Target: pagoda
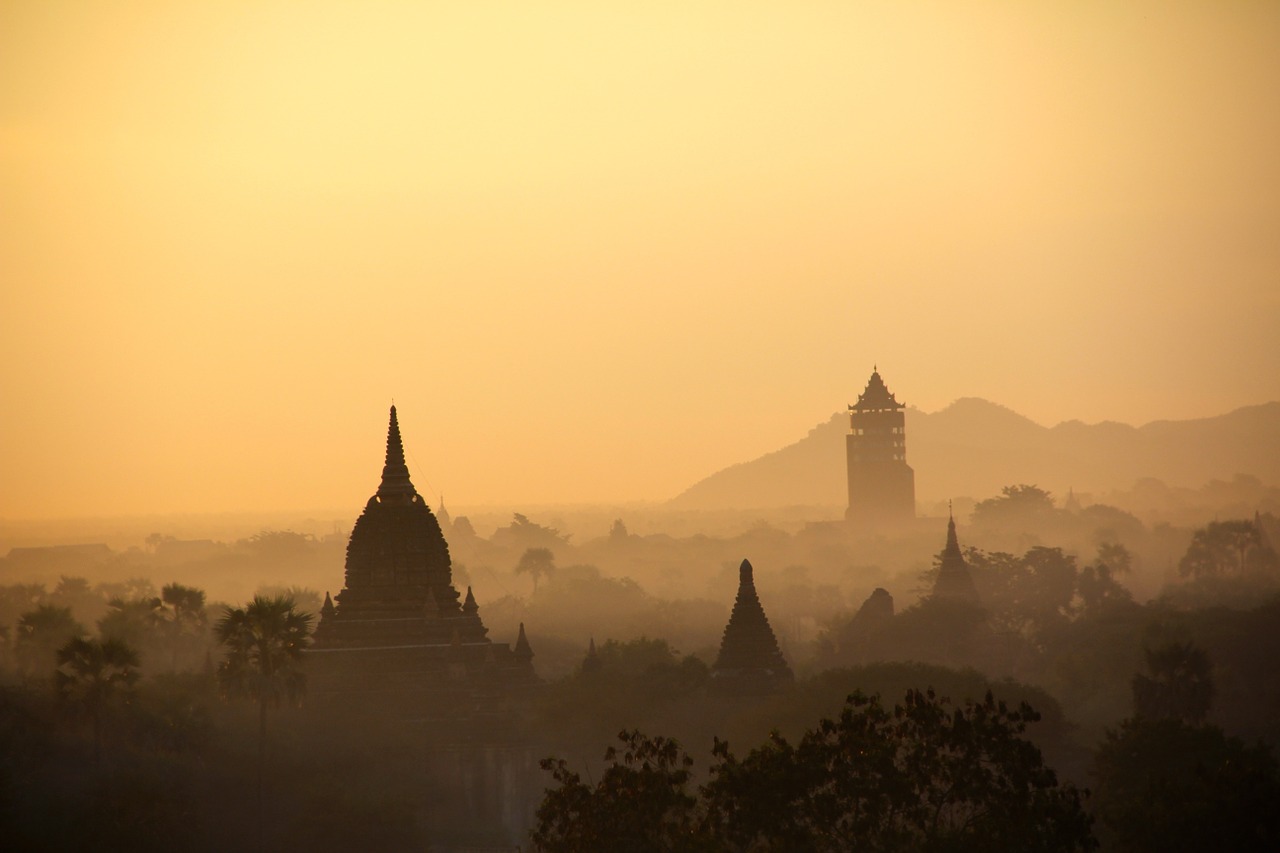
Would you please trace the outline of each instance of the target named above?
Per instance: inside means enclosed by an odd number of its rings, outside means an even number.
[[[739,587],[732,612],[723,636],[718,656],[712,670],[713,685],[726,692],[739,693],[760,693],[771,692],[792,681],[794,677],[782,654],[754,586],[752,565],[745,558],[740,565]]]
[[[906,464],[904,416],[903,406],[886,387],[876,367],[873,372],[864,391],[855,404],[849,406],[851,428],[847,438],[848,507],[846,517],[850,522],[861,525],[902,525],[915,518],[914,471]]]
[[[930,597],[936,601],[962,602],[966,604],[979,605],[980,599],[967,564],[960,549],[953,515],[950,514],[946,544],[940,556],[938,574]]]
[[[468,718],[501,704],[494,699],[512,687],[536,681],[531,663],[533,655],[522,624],[515,648],[490,641],[470,586],[463,597],[453,584],[449,549],[436,517],[411,483],[395,408],[391,406],[382,481],[354,525],[347,548],[344,588],[333,598],[327,592],[312,646],[307,652],[312,694],[344,697],[343,702],[396,710],[407,716],[450,716]]]

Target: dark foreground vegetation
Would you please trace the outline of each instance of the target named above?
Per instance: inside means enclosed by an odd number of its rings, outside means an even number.
[[[971,606],[930,596],[936,568],[918,567],[919,601],[903,609],[868,607],[815,572],[789,571],[791,587],[761,585],[761,597],[798,676],[791,689],[754,697],[718,691],[709,664],[727,613],[723,601],[662,599],[629,580],[564,556],[677,554],[677,546],[615,529],[607,539],[571,551],[556,531],[519,518],[495,537],[458,546],[476,583],[501,559],[511,568],[504,583],[528,583],[527,593],[489,606],[491,625],[505,608],[527,621],[545,684],[507,717],[468,735],[472,747],[515,769],[507,796],[529,803],[521,825],[478,820],[450,731],[323,705],[306,694],[306,666],[296,658],[323,595],[302,585],[267,587],[241,606],[212,603],[196,584],[82,579],[0,586],[0,837],[14,850],[437,849],[524,844],[547,850],[1081,850],[1280,849],[1280,776],[1274,756],[1280,730],[1280,575],[1265,516],[1187,530],[1160,595],[1139,603],[1129,587],[1145,540],[1114,523],[1084,551],[1047,544],[965,550],[980,603]],[[1037,494],[1011,490],[975,515],[1030,513],[1065,523]],[[779,553],[806,540],[755,531],[755,545]],[[293,536],[272,534],[257,544],[297,548]],[[596,634],[597,655],[586,667],[584,634]],[[694,541],[693,551],[712,551],[725,543]],[[817,628],[790,630],[807,617]]]

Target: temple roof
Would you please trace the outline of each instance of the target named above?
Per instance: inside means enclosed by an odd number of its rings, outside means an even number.
[[[390,409],[386,456],[381,482],[377,492],[379,498],[400,498],[411,497],[417,494],[410,480],[397,418],[396,408],[393,404]]]
[[[754,587],[753,569],[749,561],[743,560],[740,566],[740,579],[738,592],[729,621],[725,629],[719,653],[712,671],[718,675],[750,673],[774,678],[791,679],[792,673],[781,652]]]
[[[857,403],[849,407],[850,410],[862,411],[866,410],[903,409],[903,404],[898,403],[893,395],[887,388],[877,370],[873,368],[873,372],[864,391],[859,397]]]

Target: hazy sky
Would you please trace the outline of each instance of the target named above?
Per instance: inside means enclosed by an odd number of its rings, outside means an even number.
[[[377,486],[388,405],[396,400],[418,489],[455,505],[668,498],[711,471],[785,445],[856,397],[875,362],[899,399],[931,412],[964,395],[990,398],[1047,425],[1071,418],[1133,422],[1207,416],[1280,396],[1280,2],[584,2],[8,2],[0,5],[0,512],[7,518],[359,506]]]

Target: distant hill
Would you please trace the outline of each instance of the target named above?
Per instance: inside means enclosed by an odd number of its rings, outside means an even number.
[[[915,470],[917,502],[928,502],[963,496],[980,499],[996,495],[1005,484],[1033,483],[1062,497],[1070,487],[1079,492],[1102,492],[1130,488],[1139,478],[1154,477],[1172,485],[1199,486],[1213,479],[1229,479],[1238,473],[1252,474],[1267,483],[1280,484],[1280,401],[1246,407],[1212,418],[1181,421],[1157,421],[1138,428],[1114,422],[1090,424],[1070,420],[1048,429],[1006,408],[979,398],[961,398],[935,414],[906,409],[907,461]],[[756,508],[788,506],[844,506],[847,502],[845,451],[848,415],[838,412],[795,443],[751,461],[740,463],[715,473],[688,488],[668,504],[674,509]]]

